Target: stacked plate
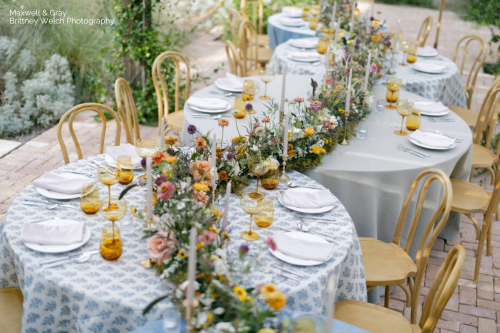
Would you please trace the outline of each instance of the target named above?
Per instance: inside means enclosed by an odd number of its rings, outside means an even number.
[[[185,103],[192,109],[204,113],[219,113],[229,111],[231,108],[231,104],[227,101],[221,99],[211,98],[204,98],[192,97]]]
[[[313,49],[317,48],[318,43],[319,39],[317,38],[300,38],[298,39],[291,39],[288,41],[290,45],[299,48],[309,49]]]
[[[282,8],[282,14],[288,17],[294,17],[292,18],[302,17],[303,10],[301,8],[297,7],[290,6],[286,6]]]
[[[281,195],[278,195],[278,199],[280,203],[281,204],[288,209],[303,213],[309,214],[322,213],[327,212],[333,209],[335,205],[328,205],[323,207],[311,208],[298,207],[290,205],[286,205],[283,200]],[[319,191],[324,191],[322,190],[313,189],[307,188],[292,188],[286,190],[288,194],[289,193],[296,194],[294,193],[309,194],[313,194]]]
[[[431,132],[426,132],[418,130],[411,134],[408,138],[410,142],[418,146],[429,149],[436,150],[446,150],[454,148],[457,144],[457,140],[443,135]]]
[[[310,62],[308,63],[320,61],[321,57],[320,53],[314,52],[292,52],[288,54],[288,58],[295,61],[302,62]]]
[[[60,200],[66,200],[80,198],[82,185],[86,183],[91,182],[95,182],[95,179],[90,178],[83,175],[79,175],[72,173],[66,173],[56,174],[51,172],[47,172],[39,178],[32,182],[38,193],[43,196],[51,199]]]
[[[279,18],[278,21],[281,25],[286,26],[294,27],[303,26],[305,23],[305,21],[300,18],[295,18],[281,17],[283,18]]]
[[[439,54],[437,50],[434,48],[426,46],[427,47],[418,47],[417,50],[417,55],[423,57],[433,57],[438,55]]]
[[[323,261],[298,258],[291,255],[288,255],[279,251],[279,248],[273,251],[271,248],[269,248],[270,252],[277,258],[285,262],[289,263],[293,265],[302,266],[311,266],[320,265],[330,260],[333,256],[334,251],[331,251],[331,255],[329,255],[327,260]],[[297,240],[297,242],[303,241],[306,242],[322,244],[329,244],[324,238],[309,233],[297,232],[288,232],[284,234],[289,237]]]
[[[243,86],[244,80],[239,77],[235,75],[226,72],[226,76],[222,78],[218,78],[215,82],[216,87],[222,90],[224,90],[230,92],[241,92],[243,88]]]
[[[428,62],[416,62],[413,67],[415,70],[431,74],[440,74],[445,72],[447,68],[446,65]]]
[[[450,111],[449,109],[440,102],[418,102],[418,101],[414,103],[414,107],[419,110],[420,110],[422,115],[433,116],[442,116],[447,115]]]

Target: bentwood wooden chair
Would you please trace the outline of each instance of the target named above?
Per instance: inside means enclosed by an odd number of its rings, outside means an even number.
[[[239,37],[240,35],[240,57],[242,64],[245,68],[245,72],[257,69],[261,66],[265,66],[270,60],[272,58],[273,52],[272,50],[260,47],[257,44],[257,36],[255,33],[255,29],[252,23],[245,21],[240,25]]]
[[[344,300],[336,303],[334,317],[339,320],[346,322],[374,333],[385,333],[389,332],[408,333],[433,333],[437,323],[444,309],[452,295],[458,283],[462,270],[466,256],[465,248],[461,245],[455,245],[449,252],[445,259],[432,283],[425,301],[419,324],[408,322],[401,313],[377,305],[359,301],[349,300]],[[423,275],[423,271],[418,273]]]
[[[124,126],[127,143],[134,144],[140,137],[140,133],[139,122],[136,108],[135,104],[130,87],[127,81],[123,78],[118,78],[115,82],[115,96],[118,112],[122,120]]]
[[[239,30],[241,23],[243,19],[241,15],[238,11],[233,8],[232,7],[229,11],[229,21],[230,25],[231,37],[232,44],[236,47],[239,43]]]
[[[467,82],[464,88],[465,90],[467,101],[467,108],[470,109],[477,76],[483,65],[488,52],[488,45],[482,37],[475,35],[469,35],[462,38],[457,44],[454,55],[453,60],[460,69],[460,76],[464,75],[466,69],[468,72]],[[473,50],[477,52],[477,56],[468,57],[469,49]],[[460,60],[458,56],[460,48],[464,48]],[[465,65],[470,62],[471,67],[466,68]],[[473,59],[473,61],[469,61]]]
[[[426,41],[429,34],[432,28],[433,24],[433,20],[432,16],[428,16],[423,22],[418,34],[416,42],[416,46],[422,47],[425,46]]]
[[[186,72],[185,79],[185,91],[184,102],[189,99],[190,81],[190,69],[188,61],[183,55],[177,52],[167,51],[160,54],[155,60],[153,64],[153,81],[157,97],[158,111],[158,135],[162,134],[160,127],[162,116],[165,120],[165,124],[169,124],[165,130],[165,134],[170,130],[182,130],[184,114],[180,104],[181,74],[181,69],[180,62],[184,63]],[[175,84],[174,111],[169,112],[168,87],[162,72],[162,64],[167,59],[171,59],[175,66]]]
[[[267,34],[263,34],[263,5],[262,0],[241,0],[240,5],[241,15],[244,21],[252,22],[252,23],[256,30],[257,36],[257,45],[267,48],[269,48],[269,38]],[[252,19],[251,21],[249,15],[247,6],[249,2],[251,5],[252,15]]]
[[[413,182],[407,195],[400,213],[392,243],[386,243],[373,238],[360,238],[367,286],[369,290],[379,286],[385,286],[385,306],[389,308],[390,290],[391,286],[400,286],[404,291],[407,298],[407,306],[411,305],[412,323],[416,323],[416,316],[418,297],[422,282],[423,274],[427,264],[429,255],[436,239],[446,223],[451,209],[452,195],[451,183],[448,177],[443,171],[436,169],[429,169],[421,172]],[[424,204],[429,187],[435,181],[441,183],[443,195],[440,202],[425,229],[419,244],[415,259],[411,259],[409,253]],[[417,203],[413,220],[410,226],[409,232],[404,249],[399,246],[406,216],[417,187],[422,181],[423,185]],[[408,280],[408,286],[403,283]],[[441,215],[440,221],[436,222]]]
[[[76,148],[79,160],[83,158],[79,142],[73,128],[73,123],[76,116],[82,112],[87,111],[91,111],[95,112],[100,116],[102,123],[102,128],[99,149],[99,154],[102,154],[104,149],[104,142],[106,131],[106,116],[103,111],[107,111],[114,119],[116,123],[115,145],[118,146],[120,143],[120,138],[121,128],[120,119],[113,109],[105,105],[96,103],[85,103],[76,106],[66,112],[60,119],[57,129],[57,133],[58,139],[64,159],[65,163],[66,164],[70,163],[67,149],[62,136],[62,127],[66,119],[69,117],[68,124],[69,130]]]
[[[241,77],[259,75],[259,70],[257,69],[246,71],[246,69],[241,62],[241,58],[232,42],[226,39],[226,53],[227,55],[230,73]]]

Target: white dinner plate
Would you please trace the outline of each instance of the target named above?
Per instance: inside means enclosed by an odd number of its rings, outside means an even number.
[[[285,262],[289,263],[293,265],[302,266],[311,266],[320,265],[325,262],[311,260],[307,260],[295,258],[284,254],[278,251],[279,250],[273,251],[269,246],[269,251],[277,258]],[[286,234],[291,237],[296,239],[312,241],[320,243],[328,243],[326,240],[319,236],[307,233],[301,232],[287,232]],[[333,251],[332,254],[327,261],[329,261],[333,256]]]
[[[439,55],[438,51],[435,48],[434,51],[430,52],[431,53],[423,54],[419,53],[418,47],[417,49],[417,56],[422,57],[434,57]]]
[[[292,210],[303,213],[307,213],[311,214],[318,213],[322,213],[327,212],[334,208],[334,205],[325,207],[317,208],[301,208],[292,206],[288,206],[284,205],[282,201],[278,195],[278,199],[281,204],[285,207]],[[305,193],[313,193],[319,190],[315,189],[303,188],[292,188],[290,189],[285,190],[288,191],[297,191]]]
[[[315,45],[308,46],[296,45],[297,41],[296,39],[291,39],[289,42],[290,45],[297,48],[302,49],[316,49],[319,41],[319,39],[315,38],[313,38],[314,42]]]
[[[443,116],[449,114],[450,110],[448,108],[447,110],[437,113],[428,113],[424,111],[420,110],[420,111],[422,115],[431,116]]]
[[[215,83],[216,87],[222,90],[230,92],[242,92],[242,89],[227,88],[227,87],[221,85],[220,83],[216,82]]]
[[[105,162],[111,165],[111,166],[115,166],[116,164],[116,159],[111,156],[112,155],[106,154],[105,157]],[[137,170],[142,169],[142,166],[137,166],[137,165],[132,169]]]
[[[279,23],[284,26],[293,27],[300,27],[305,25],[307,23],[301,19],[296,19],[296,21],[294,20],[279,20]]]
[[[44,253],[59,253],[68,252],[76,249],[82,246],[87,243],[91,236],[91,232],[88,226],[85,228],[85,232],[83,242],[66,245],[44,245],[29,243],[24,243],[27,247],[33,250]],[[39,224],[55,226],[60,226],[65,224],[69,222],[76,222],[78,221],[63,219],[53,219],[45,221],[35,223]],[[83,222],[77,222],[80,223],[85,223]]]
[[[421,68],[417,65],[414,65],[413,68],[418,71],[425,73],[432,74],[442,74],[446,72],[447,68],[446,65],[443,71],[437,71],[427,70],[423,68]]]
[[[414,145],[419,146],[423,148],[434,150],[446,150],[453,149],[455,146],[456,148],[457,143],[455,140],[455,143],[453,145],[447,148],[435,147],[426,145],[419,142],[409,137],[408,136],[409,141],[414,144]]]
[[[228,111],[232,108],[230,104],[228,104],[228,107],[226,109],[212,110],[201,109],[193,106],[188,106],[192,109],[199,112],[206,113],[219,113]]]
[[[300,58],[302,59],[294,58],[293,56],[289,55],[287,57],[292,60],[294,61],[301,62],[310,63],[317,62],[321,60],[321,57],[315,58],[306,59]]]
[[[36,189],[39,194],[43,196],[51,199],[60,200],[67,200],[71,199],[80,198],[81,194],[82,193],[71,194],[61,193],[45,189],[35,186]],[[66,174],[69,176],[74,176],[74,174],[70,173],[61,173],[61,175],[65,175]]]

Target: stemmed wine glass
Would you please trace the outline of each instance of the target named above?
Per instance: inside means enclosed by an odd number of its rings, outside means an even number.
[[[259,186],[259,180],[260,176],[266,174],[269,170],[271,163],[270,159],[263,160],[261,154],[253,154],[249,156],[248,163],[249,171],[257,176],[256,190],[249,195],[253,198],[257,198],[262,199],[264,195],[258,192]]]
[[[402,81],[400,78],[394,77],[388,77],[386,81],[386,86],[388,90],[386,94],[386,99],[389,103],[390,104],[385,107],[391,109],[397,108],[391,104],[395,102],[399,99],[399,92],[398,92],[402,85]]]
[[[243,98],[245,102],[252,101],[254,97],[259,91],[260,85],[258,81],[252,80],[244,80],[244,83],[242,93],[242,98]],[[254,110],[251,110],[246,112],[252,114],[257,112]]]
[[[125,216],[127,212],[127,203],[124,198],[120,199],[115,195],[103,199],[101,202],[101,214],[106,219],[112,221],[112,226],[105,226],[102,231],[100,250],[102,257],[108,260],[113,260],[118,258],[122,252],[122,244],[119,227],[114,223]]]
[[[252,223],[253,215],[257,214],[263,209],[264,197],[262,194],[261,197],[254,197],[252,191],[248,190],[243,191],[240,201],[241,208],[247,213],[250,214],[250,224],[249,231],[241,233],[241,238],[242,238],[248,241],[253,241],[259,239],[260,236],[256,233],[252,231]]]
[[[406,100],[401,100],[397,102],[397,108],[396,106],[397,111],[402,117],[401,130],[397,131],[395,131],[395,134],[399,135],[404,136],[408,134],[407,132],[403,131],[403,125],[405,116],[407,116],[411,114],[414,104],[412,101]]]
[[[115,184],[120,180],[121,176],[121,167],[117,164],[110,164],[106,162],[100,164],[97,170],[97,174],[98,178],[103,184],[108,185],[108,197],[109,201],[108,203],[110,207],[113,206],[111,202],[111,195],[110,188],[111,190],[111,185]]]
[[[264,100],[268,100],[272,97],[267,96],[267,84],[273,80],[275,75],[275,71],[273,69],[269,68],[264,68],[259,71],[260,76],[260,80],[265,83],[265,91],[264,95],[259,97],[259,98]]]
[[[407,40],[401,40],[400,43],[400,48],[403,52],[403,56],[402,63],[399,65],[403,66],[407,66],[407,64],[405,64],[406,53],[413,45],[413,43],[411,41]]]

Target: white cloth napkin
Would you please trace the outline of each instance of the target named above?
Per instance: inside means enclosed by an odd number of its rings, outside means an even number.
[[[427,145],[431,147],[440,148],[450,148],[454,143],[455,145],[456,140],[436,133],[426,132],[421,131],[417,130],[408,137],[420,143]]]
[[[222,78],[219,78],[214,82],[224,88],[232,90],[242,90],[243,88],[244,80],[241,78],[235,75],[230,73],[226,73],[226,76]]]
[[[431,73],[443,73],[446,69],[446,65],[438,64],[427,62],[417,62],[414,64],[414,68],[421,71]]]
[[[422,112],[429,114],[437,113],[441,113],[446,111],[449,109],[440,102],[414,102],[414,108],[418,109]]]
[[[29,243],[43,245],[68,245],[83,242],[86,229],[86,223],[75,222],[57,226],[37,223],[25,223],[19,240],[24,243]]]
[[[319,40],[316,38],[299,38],[297,39],[290,39],[289,42],[292,45],[296,47],[309,48],[313,48],[317,47],[318,43]]]
[[[309,61],[311,62],[320,60],[321,57],[320,54],[319,54],[315,52],[292,52],[288,54],[288,57],[293,60],[305,61]]]
[[[426,47],[417,47],[417,55],[420,56],[431,56],[438,55],[438,53],[436,49],[432,47],[428,46],[424,46]]]
[[[130,156],[131,158],[132,164],[134,169],[141,168],[141,162],[142,158],[138,155],[134,146],[130,144],[126,143],[128,144],[123,144],[119,146],[110,146],[106,147],[106,153],[110,156],[116,161],[118,157],[123,155]]]
[[[58,174],[51,172],[45,172],[42,176],[37,179],[33,181],[33,185],[40,188],[60,193],[67,194],[76,194],[81,193],[82,188],[83,184],[91,182],[95,182],[95,180],[91,178],[82,175],[67,173],[62,174]]]
[[[293,18],[283,17],[278,19],[279,23],[285,26],[300,26],[304,25],[305,21],[300,18]]]
[[[298,259],[319,261],[322,262],[326,262],[331,257],[334,250],[334,245],[331,243],[322,243],[294,238],[284,233],[278,233],[273,236],[273,239],[276,244],[277,250],[278,251],[284,254]]]
[[[189,106],[191,106],[205,110],[226,110],[230,108],[230,106],[229,102],[220,99],[212,98],[206,98],[190,97],[186,104]]]
[[[286,6],[282,8],[282,13],[285,15],[289,17],[301,17],[302,15],[303,10],[301,8],[290,6]]]
[[[323,190],[319,190],[312,192],[308,192],[297,190],[280,190],[278,194],[284,206],[290,206],[300,208],[319,208],[331,206],[335,205],[336,200],[332,193],[327,189]]]

